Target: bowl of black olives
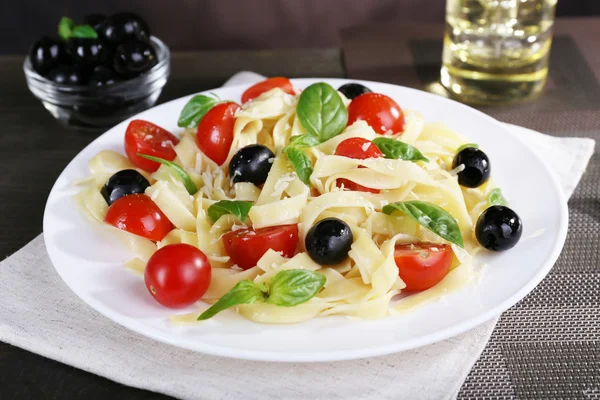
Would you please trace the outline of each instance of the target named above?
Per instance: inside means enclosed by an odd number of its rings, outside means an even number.
[[[80,25],[64,16],[58,24],[58,36],[44,36],[33,44],[24,63],[24,71],[29,89],[56,119],[68,126],[92,129],[107,128],[154,105],[167,81],[170,70],[170,53],[168,47],[159,39],[151,35],[148,23],[135,13],[119,13],[109,16],[95,14],[86,16]]]

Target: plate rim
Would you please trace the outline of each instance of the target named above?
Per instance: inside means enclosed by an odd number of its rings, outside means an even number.
[[[558,224],[557,240],[551,253],[546,257],[545,261],[532,277],[512,295],[490,309],[453,326],[411,339],[392,344],[347,350],[336,350],[324,352],[311,353],[253,350],[209,344],[198,341],[192,345],[187,342],[179,342],[165,334],[152,330],[148,331],[147,327],[132,318],[122,318],[93,298],[88,296],[69,284],[53,260],[57,258],[54,246],[48,246],[47,228],[50,201],[54,193],[59,190],[57,186],[62,177],[75,161],[84,152],[117,126],[137,118],[140,114],[149,112],[200,93],[205,93],[224,88],[236,90],[247,87],[252,84],[241,84],[211,89],[183,96],[158,105],[133,116],[108,129],[87,145],[71,159],[56,179],[50,191],[44,208],[43,221],[43,232],[44,242],[52,265],[63,281],[82,301],[104,316],[138,335],[181,348],[204,354],[245,360],[283,362],[325,362],[351,360],[378,356],[406,351],[445,340],[473,329],[498,316],[521,300],[539,285],[553,267],[561,253],[567,236],[569,215],[566,196],[560,185],[556,176],[546,163],[507,127],[512,124],[503,123],[483,112],[453,100],[420,90],[390,83],[346,78],[310,78],[291,79],[293,84],[299,84],[320,81],[340,83],[353,82],[382,85],[436,97],[443,102],[449,102],[471,113],[476,113],[501,129],[526,148],[533,157],[540,163],[550,179],[551,184],[558,196],[557,201],[560,212]],[[511,125],[523,129],[528,129],[515,125]]]

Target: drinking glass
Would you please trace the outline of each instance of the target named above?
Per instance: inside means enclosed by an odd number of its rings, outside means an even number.
[[[548,71],[548,59],[551,46],[555,7],[558,0],[447,0],[446,21],[441,82],[451,96],[468,103],[483,104],[511,102],[532,97],[541,92],[545,84]]]

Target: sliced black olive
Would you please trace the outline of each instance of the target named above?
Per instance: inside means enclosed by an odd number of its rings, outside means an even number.
[[[126,78],[134,77],[151,69],[158,62],[155,50],[149,42],[138,40],[132,40],[117,47],[113,59],[113,68],[118,74]]]
[[[305,247],[310,257],[316,262],[322,265],[333,265],[342,262],[347,256],[353,242],[353,235],[350,227],[343,221],[337,218],[325,218],[311,227],[307,234],[305,242]]]
[[[72,37],[68,39],[66,46],[67,52],[74,62],[79,65],[92,66],[98,65],[105,62],[107,53],[103,45],[99,39],[83,38],[76,38]]]
[[[99,88],[112,85],[121,79],[116,72],[111,69],[104,66],[95,67],[89,80],[89,87]]]
[[[491,170],[490,162],[486,154],[482,151],[473,147],[469,147],[458,152],[454,158],[452,165],[452,168],[457,168],[460,164],[464,165],[464,169],[458,173],[458,181],[460,185],[471,188],[474,188],[479,186],[486,182],[489,178]]]
[[[507,250],[515,246],[520,239],[522,232],[522,222],[519,216],[511,209],[505,206],[496,205],[488,208],[481,214],[477,221],[475,231],[477,239],[482,246],[489,250],[496,251],[502,251]]]
[[[75,65],[63,65],[53,69],[49,72],[47,78],[57,83],[67,85],[83,85],[87,84],[88,75],[83,67]]]
[[[146,188],[150,185],[147,179],[137,171],[132,169],[127,170],[123,170],[116,173],[109,178],[101,190],[101,194],[108,204],[109,206],[118,199],[126,195],[144,193]]]
[[[250,182],[258,186],[263,184],[266,180],[272,165],[275,155],[268,147],[258,144],[253,144],[242,148],[235,153],[230,162],[229,167],[229,175],[234,182]]]
[[[136,14],[132,13],[119,13],[111,16],[101,23],[97,31],[101,39],[108,44],[113,47],[131,40],[148,40],[150,33],[149,27],[145,20]]]
[[[60,62],[64,60],[65,56],[63,44],[49,37],[45,36],[33,44],[29,51],[30,61],[34,70],[43,76],[46,76],[50,71],[58,66]]]
[[[357,97],[363,94],[372,92],[371,90],[363,85],[356,83],[350,83],[342,85],[338,89],[339,93],[340,92],[350,100],[352,100]]]
[[[107,16],[103,14],[89,14],[84,17],[84,24],[85,24],[92,26],[98,33],[98,31],[102,24],[107,18]]]

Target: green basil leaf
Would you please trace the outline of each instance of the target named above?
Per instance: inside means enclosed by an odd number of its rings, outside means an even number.
[[[72,37],[79,38],[97,39],[98,37],[97,33],[96,32],[91,25],[78,25],[73,28],[71,34]]]
[[[240,281],[214,304],[202,313],[198,318],[198,320],[205,320],[228,308],[243,304],[252,304],[258,301],[264,301],[265,295],[259,286],[255,283],[249,280]]]
[[[429,160],[415,147],[395,139],[383,137],[378,137],[373,140],[373,143],[379,148],[386,158],[391,159],[399,159],[409,161],[424,161],[428,162]]]
[[[210,109],[217,104],[220,100],[217,96],[211,97],[204,95],[196,95],[191,98],[181,111],[178,121],[178,126],[186,128],[195,128],[198,126],[199,122]]]
[[[435,233],[444,239],[461,247],[465,247],[457,220],[446,211],[440,207],[432,203],[421,201],[413,201],[401,202],[401,201],[385,205],[382,210],[386,214],[391,215],[395,210],[399,210],[416,221],[424,227]]]
[[[288,307],[294,306],[305,302],[309,300],[319,292],[326,282],[326,277],[322,274],[307,270],[297,269],[279,271],[271,280],[270,285],[269,295],[266,302],[274,305]]]
[[[317,138],[323,142],[341,133],[346,127],[348,119],[348,112],[340,96],[336,90],[328,84],[322,82],[313,84],[306,88],[300,96],[297,107],[297,115],[302,126],[308,134]]]
[[[306,148],[315,146],[321,143],[317,137],[306,134],[302,135],[292,136],[290,139],[289,147]]]
[[[466,143],[468,144],[461,145],[456,151],[457,153],[466,148],[479,148],[479,145],[474,143]]]
[[[497,205],[501,205],[505,206],[509,204],[503,195],[502,192],[500,188],[494,188],[490,193],[488,198],[488,202],[490,206]]]
[[[208,208],[207,213],[210,219],[215,222],[223,215],[231,214],[238,218],[242,223],[246,220],[248,214],[252,206],[252,202],[246,201],[242,201],[222,200],[213,204]]]
[[[74,28],[75,24],[73,20],[67,17],[62,17],[58,25],[58,33],[61,38],[65,40],[67,40],[72,34],[72,29]]]
[[[193,195],[199,190],[188,174],[182,167],[175,163],[161,158],[143,154],[137,152],[137,155],[143,158],[153,161],[158,162],[163,165],[165,165],[173,169],[177,174],[182,181],[185,187],[189,194]]]
[[[284,150],[287,156],[301,181],[307,185],[310,185],[310,177],[313,171],[313,167],[310,160],[303,151],[296,147],[292,147],[288,146]]]

